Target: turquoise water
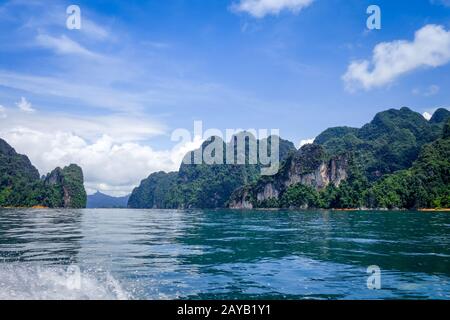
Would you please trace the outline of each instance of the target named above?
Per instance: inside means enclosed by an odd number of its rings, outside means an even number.
[[[450,299],[450,213],[391,212],[360,212],[294,211],[282,212],[214,210],[210,211],[121,210],[117,209],[87,210],[0,210],[0,299],[237,299],[267,298],[272,299],[431,299]],[[381,290],[367,289],[367,266],[378,265],[381,270]]]

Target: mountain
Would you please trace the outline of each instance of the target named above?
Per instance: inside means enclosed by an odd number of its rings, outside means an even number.
[[[97,191],[95,194],[87,196],[87,208],[127,208],[127,204],[129,199],[129,195],[121,197],[113,197],[102,193]]]
[[[0,139],[0,207],[23,207],[42,206],[54,208],[84,208],[86,204],[86,195],[83,184],[83,176],[82,169],[74,164],[64,168],[57,168],[50,173],[45,177],[40,179],[38,170],[34,167],[26,156],[18,154],[6,141]]]
[[[420,114],[405,107],[399,110],[393,109],[378,113],[371,122],[359,129],[342,127],[327,129],[315,139],[314,143],[322,145],[329,154],[339,154],[343,152],[352,152],[356,163],[362,167],[365,176],[371,181],[379,179],[383,175],[410,167],[419,154],[422,146],[435,140],[439,137],[446,120],[450,118],[450,112],[444,109],[438,109],[433,116],[432,120],[428,121]]]
[[[27,156],[18,154],[6,141],[0,139],[0,171],[5,175],[4,179],[7,175],[10,177],[22,178],[28,180],[39,180],[39,173],[37,169],[33,166]]]
[[[178,175],[176,172],[167,173],[163,172],[152,173],[147,179],[142,180],[139,187],[135,188],[129,198],[128,203],[128,207],[133,208],[141,208],[145,209],[158,208],[166,208],[175,207],[172,197],[174,196],[172,191],[176,186]]]
[[[437,124],[441,126],[441,125],[446,123],[446,122],[450,117],[450,111],[444,108],[440,108],[436,110],[433,115],[429,122],[432,124]]]
[[[275,137],[258,140],[247,131],[234,136],[228,144],[218,137],[212,137],[203,143],[199,149],[188,153],[185,157],[178,172],[172,173],[157,172],[141,182],[140,186],[134,189],[127,204],[131,208],[217,208],[226,207],[231,193],[237,188],[257,180],[261,171],[267,167],[263,165],[262,156],[259,152],[260,148],[266,147],[270,150]],[[279,142],[279,159],[283,160],[292,152],[296,150],[293,143],[276,137]],[[197,154],[209,154],[216,162],[208,163],[203,159],[197,164],[193,164]],[[254,146],[256,150],[254,163],[252,161],[252,152],[250,146]],[[215,154],[214,146],[218,147],[218,150],[222,149],[222,154]],[[227,157],[234,159],[233,164],[228,164]],[[245,146],[243,152],[239,152],[239,145]]]
[[[392,109],[378,113],[372,121],[361,128],[339,127],[327,129],[315,139],[314,144],[302,147],[297,153],[290,155],[282,166],[279,173],[272,177],[261,177],[256,181],[234,191],[229,202],[231,208],[278,208],[282,207],[355,208],[367,207],[400,208],[430,208],[448,205],[447,198],[449,186],[448,179],[449,167],[448,158],[449,146],[445,137],[448,136],[450,113],[444,109],[438,109],[429,122],[421,115],[407,108],[398,110]],[[402,189],[407,195],[401,194]]]
[[[450,121],[448,121],[443,131],[442,137],[434,142],[425,146],[421,151],[418,158],[410,168],[385,177],[374,185],[368,192],[368,200],[370,205],[374,207],[395,208],[450,208]]]
[[[74,164],[68,166],[63,168],[57,168],[47,175],[43,181],[44,187],[44,193],[47,197],[43,202],[46,206],[54,208],[86,208],[87,196],[84,188],[83,181],[84,181],[82,169],[78,166]]]

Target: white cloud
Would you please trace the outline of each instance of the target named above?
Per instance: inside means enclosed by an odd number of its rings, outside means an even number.
[[[25,97],[21,97],[21,99],[20,101],[16,103],[16,105],[20,110],[24,112],[31,113],[35,111],[32,107],[32,105],[30,102],[29,103]]]
[[[85,48],[78,43],[63,35],[59,37],[55,37],[45,34],[40,34],[36,37],[36,41],[38,45],[45,48],[54,50],[57,54],[70,54],[79,55],[92,58],[97,58],[101,56]]]
[[[423,115],[423,116],[428,122],[432,117],[433,116],[429,113],[428,112],[424,112]]]
[[[43,112],[37,113],[25,113],[9,110],[9,117],[8,121],[2,124],[1,130],[12,130],[18,128],[26,128],[33,131],[40,132],[49,132],[68,131],[86,140],[95,140],[104,135],[108,135],[116,142],[137,141],[146,140],[153,137],[165,134],[166,130],[165,126],[145,116],[133,116],[126,114],[113,114],[105,116],[98,116],[86,117],[52,113],[48,114]]]
[[[102,40],[111,39],[111,33],[106,29],[92,21],[87,19],[83,16],[82,22],[82,26],[80,30],[85,34],[90,37],[98,40]]]
[[[237,4],[232,4],[232,10],[239,12],[246,12],[253,16],[257,18],[262,18],[267,15],[271,14],[276,15],[280,13],[281,11],[286,10],[296,13],[300,12],[304,8],[312,4],[314,0],[242,0]]]
[[[43,114],[29,115],[10,110],[10,117],[6,120],[0,119],[0,136],[13,146],[18,152],[28,155],[33,164],[38,168],[41,174],[45,174],[58,166],[62,167],[71,163],[77,163],[82,167],[85,177],[85,186],[89,194],[98,190],[113,195],[123,195],[129,193],[144,178],[153,172],[162,170],[167,171],[177,170],[186,152],[199,147],[203,141],[198,139],[173,149],[157,150],[145,144],[144,140],[156,135],[165,134],[160,125],[153,123],[148,119],[141,119],[122,117],[107,117],[77,118],[70,116],[51,116]]]
[[[14,0],[16,1],[9,1],[0,7],[0,17],[21,22],[23,22],[22,27],[33,30],[54,29],[58,28],[59,30],[66,28],[65,21],[66,16],[65,15],[67,5],[55,3],[49,4],[44,1],[31,1],[33,0],[20,1]],[[113,40],[116,38],[111,34],[110,30],[104,27],[105,23],[99,24],[93,21],[94,17],[93,12],[82,6],[82,28],[78,31],[86,37],[97,40]]]
[[[134,93],[125,92],[117,89],[108,88],[106,85],[98,84],[89,84],[85,82],[75,81],[70,82],[70,79],[54,77],[45,77],[14,73],[0,70],[0,85],[7,87],[25,91],[31,94],[40,95],[45,95],[67,99],[75,99],[92,106],[103,108],[128,112],[142,109],[146,98]]]
[[[346,73],[343,77],[347,87],[351,91],[361,87],[367,90],[385,85],[390,83],[399,77],[407,73],[423,67],[438,67],[447,64],[450,60],[450,31],[445,30],[444,26],[434,25],[426,25],[415,33],[415,37],[414,41],[399,40],[391,42],[386,42],[376,45],[373,51],[373,55],[372,60],[354,61],[350,64]]]
[[[301,140],[299,146],[300,148],[305,145],[308,144],[312,144],[314,142],[315,138],[311,138],[313,139],[305,139]]]

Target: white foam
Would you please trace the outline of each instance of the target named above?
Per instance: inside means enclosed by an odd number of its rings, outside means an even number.
[[[0,300],[20,300],[24,299],[37,300],[109,300],[121,300],[132,299],[132,296],[125,291],[114,277],[108,273],[103,274],[95,272],[81,271],[79,274],[68,271],[68,267],[46,267],[18,264],[11,264],[0,264]]]

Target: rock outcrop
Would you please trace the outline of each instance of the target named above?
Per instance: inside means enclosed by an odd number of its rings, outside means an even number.
[[[81,168],[76,165],[71,165],[63,169],[58,168],[54,170],[41,180],[38,170],[33,166],[28,158],[24,155],[19,154],[5,141],[0,138],[0,207],[31,207],[35,206],[57,208],[84,208],[86,205],[86,194],[83,183],[83,174]]]
[[[319,191],[332,184],[337,187],[348,178],[348,157],[344,155],[329,158],[321,145],[312,144],[304,146],[294,154],[288,157],[277,175],[270,177],[262,177],[255,185],[246,186],[235,191],[231,197],[229,207],[235,209],[250,209],[260,207],[262,203],[269,201],[278,200],[289,187],[299,184],[307,186]]]
[[[81,168],[75,164],[72,164],[62,169],[58,167],[48,174],[44,181],[45,186],[59,190],[62,197],[59,207],[68,208],[86,208],[87,196],[83,184],[83,173]]]

